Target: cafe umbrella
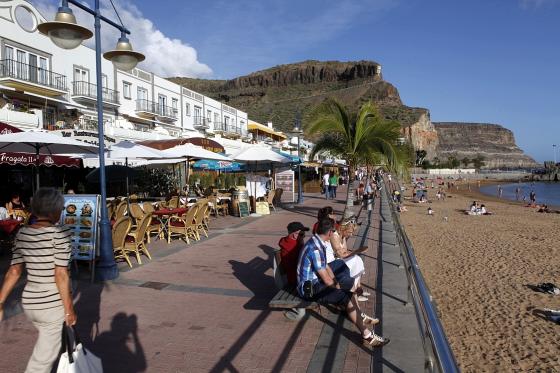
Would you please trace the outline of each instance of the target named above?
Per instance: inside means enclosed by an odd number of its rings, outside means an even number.
[[[226,156],[207,150],[200,146],[195,145],[191,143],[188,143],[171,148],[161,151],[171,158],[180,158],[185,159],[187,165],[186,170],[187,175],[186,177],[187,187],[189,184],[189,162],[192,160],[205,159],[221,161],[231,161],[232,159]]]
[[[38,162],[41,155],[76,154],[98,154],[98,146],[47,132],[39,131],[27,131],[0,135],[0,152],[14,152],[34,154]],[[39,174],[37,169],[36,176],[36,189],[39,189]]]
[[[272,165],[276,163],[290,163],[291,159],[280,154],[270,149],[265,147],[256,146],[252,146],[244,149],[232,156],[232,159],[239,162],[245,163],[248,165],[254,165],[254,171],[256,171],[258,164],[270,164]],[[257,184],[255,180],[254,192],[253,196],[255,201],[255,207],[256,205]]]

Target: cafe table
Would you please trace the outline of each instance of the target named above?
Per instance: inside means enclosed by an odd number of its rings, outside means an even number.
[[[156,218],[160,221],[160,230],[157,235],[163,234],[163,237],[166,238],[168,234],[168,225],[169,219],[173,216],[180,216],[188,211],[188,208],[166,208],[162,209],[156,210],[152,212],[152,216]]]

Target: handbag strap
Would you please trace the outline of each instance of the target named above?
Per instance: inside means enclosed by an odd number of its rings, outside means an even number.
[[[68,352],[67,353],[70,364],[74,363],[73,352],[78,344],[82,344],[81,340],[76,330],[73,326],[68,326],[64,321],[62,331],[62,351]],[[73,337],[74,337],[72,342],[70,334],[68,330],[72,330]],[[82,347],[82,352],[87,355],[86,349]]]

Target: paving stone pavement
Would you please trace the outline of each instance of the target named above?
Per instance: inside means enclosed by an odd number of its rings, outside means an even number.
[[[338,213],[342,213],[345,188],[339,188],[339,201],[327,201],[320,195],[305,195],[305,205],[291,209],[280,209],[268,216],[253,218],[220,217],[211,221],[210,237],[190,245],[177,240],[168,245],[163,241],[152,242],[149,247],[154,260],[144,259],[143,266],[135,264],[132,270],[120,263],[121,275],[117,280],[103,284],[79,281],[74,295],[78,319],[77,329],[85,345],[101,358],[106,372],[311,372],[318,371],[371,372],[373,353],[361,346],[361,337],[350,322],[322,307],[320,312],[309,312],[299,323],[286,320],[282,312],[270,310],[266,305],[276,292],[272,275],[272,257],[280,237],[285,234],[289,221],[300,221],[309,227],[315,222],[317,209],[331,204]],[[36,338],[36,331],[17,307],[17,294],[10,298],[11,313],[17,313],[0,324],[0,372],[23,372]],[[367,211],[361,212],[362,232],[356,239],[356,246],[368,245],[369,249],[363,256],[366,267],[364,286],[375,294],[377,273],[378,231],[378,205],[371,221],[373,229],[365,229],[369,223]],[[375,295],[365,305],[368,314],[374,314]]]

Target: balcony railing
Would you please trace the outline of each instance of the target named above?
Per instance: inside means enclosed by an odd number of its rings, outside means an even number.
[[[210,127],[210,123],[209,119],[200,116],[198,117],[194,117],[194,121],[193,124],[194,128],[199,129],[209,129]]]
[[[70,121],[59,120],[55,120],[55,118],[50,116],[43,117],[43,128],[50,131],[57,130],[79,130],[98,131],[98,120],[92,119],[81,117],[78,119]],[[106,121],[106,125],[112,122]]]
[[[66,76],[61,74],[55,73],[50,70],[9,59],[0,60],[0,78],[10,78],[17,79],[22,81],[36,84],[62,91],[67,91]]]
[[[97,99],[97,85],[93,84],[83,81],[73,81],[73,96],[80,96],[87,97],[93,99]],[[104,102],[115,104],[119,105],[119,95],[118,91],[113,90],[103,87],[102,90],[102,98]]]
[[[243,136],[243,132],[242,128],[228,124],[227,124],[220,122],[214,122],[214,131],[216,132],[220,132],[225,134]]]
[[[161,105],[158,103],[153,101],[142,99],[138,99],[136,102],[136,112],[144,112],[167,118],[177,119],[178,115],[178,110],[172,107]]]

